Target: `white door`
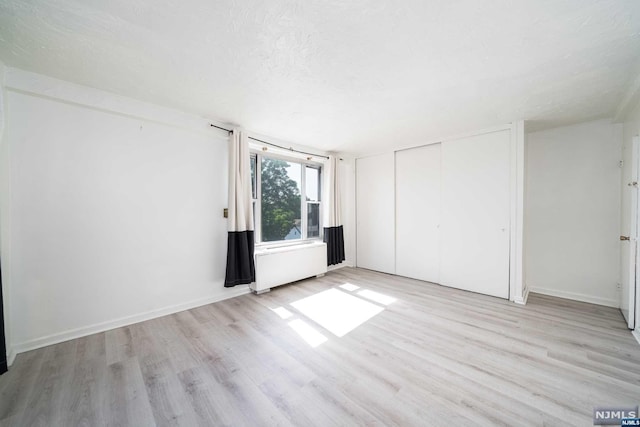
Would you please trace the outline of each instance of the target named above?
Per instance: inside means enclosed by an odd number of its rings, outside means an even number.
[[[441,257],[440,284],[503,298],[509,298],[510,189],[510,131],[504,130],[442,143],[442,174]]]
[[[356,200],[357,234],[356,253],[357,266],[387,273],[395,274],[395,211],[394,178],[394,153],[380,155],[356,159]]]
[[[622,195],[621,222],[621,280],[620,307],[630,329],[635,329],[635,310],[636,276],[638,224],[638,189],[637,184],[638,178],[639,144],[638,137],[634,137],[631,144],[623,144]]]
[[[395,162],[396,172],[396,274],[439,284],[440,254],[440,238],[439,234],[441,187],[441,143],[396,152]]]

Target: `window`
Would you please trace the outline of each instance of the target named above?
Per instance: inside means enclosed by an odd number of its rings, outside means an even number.
[[[305,166],[306,201],[305,201],[307,209],[307,224],[306,226],[308,238],[320,238],[320,168],[318,167]]]
[[[320,238],[321,202],[321,165],[307,164],[294,160],[268,156],[256,153],[251,155],[251,171],[253,206],[257,242],[269,242]]]

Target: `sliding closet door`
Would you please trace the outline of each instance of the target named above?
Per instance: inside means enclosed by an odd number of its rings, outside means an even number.
[[[510,163],[510,132],[505,130],[442,143],[442,180],[441,261],[440,284],[504,298],[509,297]]]
[[[440,256],[440,237],[439,233],[441,189],[441,143],[396,152],[396,274],[439,284]]]
[[[357,223],[357,266],[387,273],[395,273],[395,248],[394,181],[394,154],[391,153],[358,159],[356,160]]]

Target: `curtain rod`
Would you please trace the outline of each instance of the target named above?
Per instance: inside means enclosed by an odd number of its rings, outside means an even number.
[[[293,149],[292,147],[285,147],[272,143],[255,138],[251,137],[248,137],[249,139],[272,146],[282,149],[302,154],[329,159],[329,156],[320,155],[303,151]],[[210,123],[210,126],[218,129],[226,131],[230,133],[233,131]]]

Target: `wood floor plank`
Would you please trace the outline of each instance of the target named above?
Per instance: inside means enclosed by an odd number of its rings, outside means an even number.
[[[0,378],[0,420],[13,419],[17,424],[17,420],[21,419],[23,412],[27,406],[29,397],[32,390],[36,385],[37,378],[46,353],[43,348],[39,350],[30,351],[20,355],[11,367],[11,369]]]
[[[237,420],[242,419],[243,415],[242,411],[233,404],[227,404],[226,399],[226,391],[220,386],[218,381],[214,380],[208,371],[207,367],[202,366],[186,370],[177,375],[190,403],[194,410],[198,418],[199,425],[231,426],[238,423]]]
[[[71,385],[73,376],[73,371],[77,362],[76,355],[78,340],[73,340],[44,348],[44,359],[30,393],[30,397],[21,422],[25,426],[39,426],[62,425],[62,419],[65,414],[64,400],[72,391]]]
[[[0,427],[18,426],[21,425],[22,415],[23,414],[15,414],[2,419],[0,419]]]
[[[103,406],[104,396],[103,396],[107,389],[107,383],[105,365],[106,367],[106,361],[105,357],[98,357],[94,359],[89,359],[79,360],[73,369],[71,381],[69,385],[68,393],[64,394],[63,408],[60,425],[73,426],[103,426],[107,425],[104,417],[105,407]]]
[[[531,426],[590,425],[593,406],[637,404],[640,397],[640,347],[628,331],[619,310],[532,293],[525,307],[500,299],[363,269],[343,268],[318,278],[301,281],[262,295],[246,295],[21,354],[8,373],[0,377],[0,426],[78,425],[107,426],[223,425],[228,426],[281,425],[285,426],[378,425],[391,426],[508,425]],[[359,316],[358,310],[329,305],[322,316],[308,317],[295,302],[328,290],[379,312],[342,336],[335,335],[328,323],[337,316]],[[310,345],[307,330],[292,327],[301,324],[325,340]],[[343,288],[344,283],[358,288]]]
[[[131,357],[108,365],[106,375],[106,390],[103,402],[105,425],[122,427],[129,426],[156,426],[153,413],[137,357]]]
[[[275,376],[260,384],[260,389],[272,402],[289,420],[293,425],[298,426],[320,425],[327,426],[338,425],[333,419],[322,410],[320,406],[314,403],[317,402],[317,395],[310,391],[313,387],[300,387],[292,384],[285,378]]]
[[[141,370],[155,421],[158,426],[168,426],[197,425],[197,416],[193,408],[190,404],[170,360],[165,358],[156,358],[151,355],[146,355],[140,362]]]
[[[122,327],[105,332],[105,348],[107,360],[107,364],[110,365],[114,363],[123,361],[134,356],[133,338],[129,327]]]

